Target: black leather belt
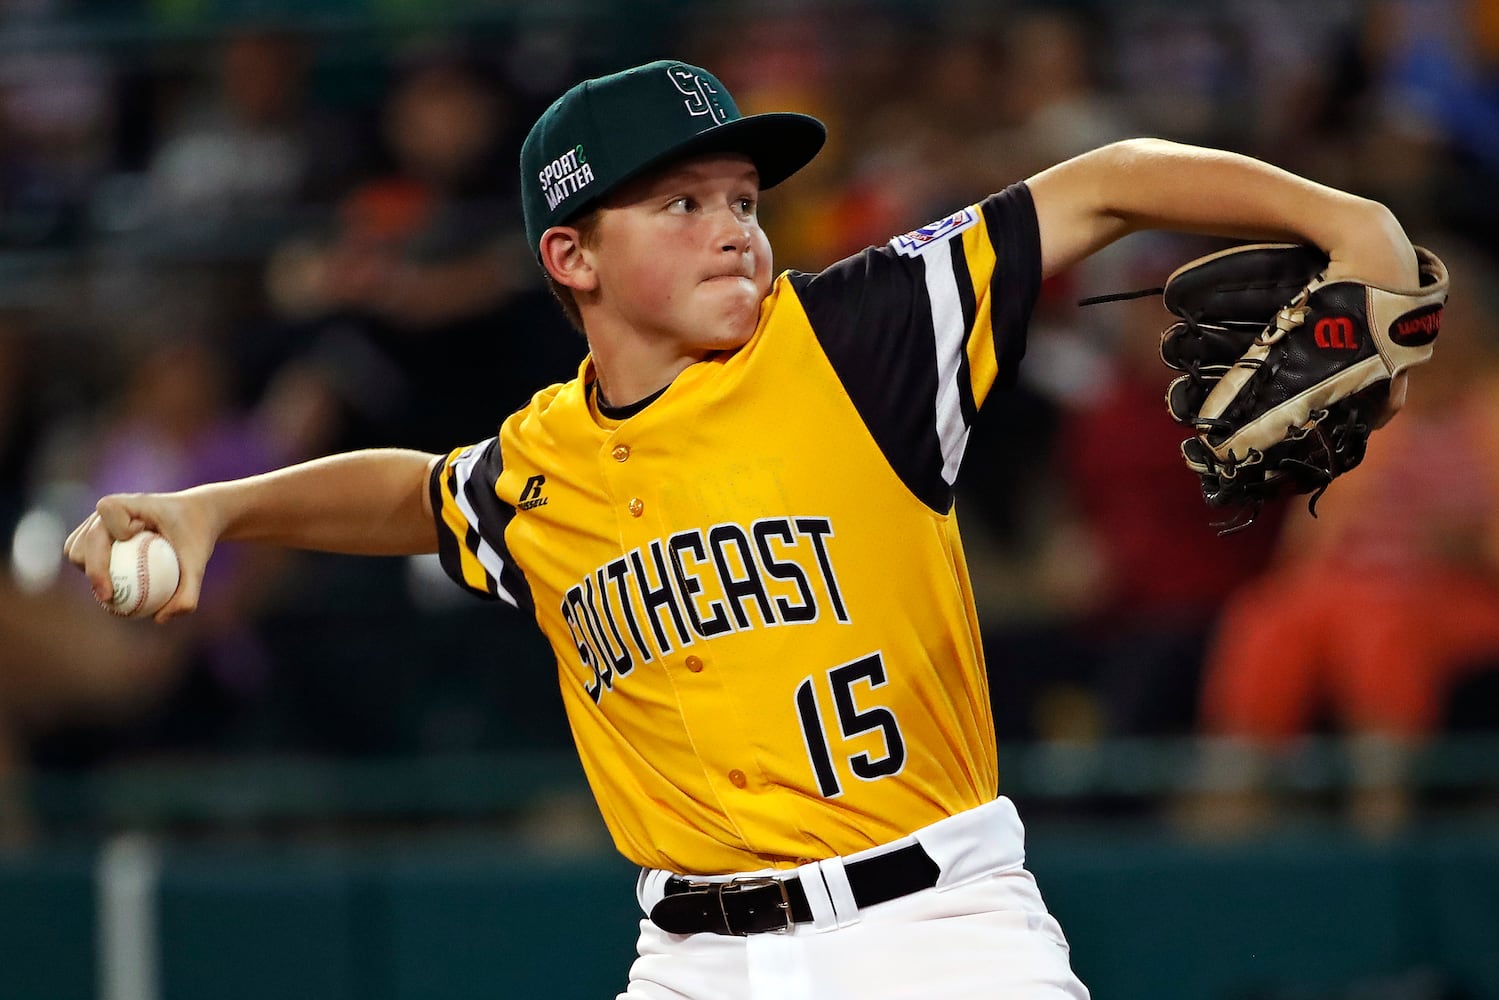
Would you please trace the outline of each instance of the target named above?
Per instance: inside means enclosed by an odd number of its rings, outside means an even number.
[[[789,929],[794,923],[812,921],[813,914],[799,876],[779,878],[754,876],[709,883],[675,875],[666,881],[664,898],[651,909],[650,918],[659,928],[673,934],[711,933],[737,935]],[[847,863],[844,869],[856,904],[861,908],[885,902],[935,885],[941,869],[917,843],[887,853]]]

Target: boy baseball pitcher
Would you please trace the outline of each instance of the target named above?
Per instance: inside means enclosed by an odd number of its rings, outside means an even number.
[[[193,611],[209,552],[221,537],[351,553],[437,553],[455,583],[532,615],[555,651],[561,688],[583,766],[618,849],[640,867],[641,935],[624,998],[1085,998],[1062,935],[1025,868],[1022,823],[1000,788],[983,650],[952,499],[971,426],[989,394],[1015,380],[1040,282],[1135,229],[1164,228],[1314,243],[1340,268],[1396,289],[1417,285],[1416,256],[1388,210],[1245,157],[1151,140],[1127,140],[1075,158],[815,274],[774,272],[771,245],[757,218],[761,194],[814,158],[825,138],[819,121],[796,113],[741,116],[724,84],[701,67],[659,61],[582,83],[563,94],[535,124],[520,155],[526,233],[543,270],[590,345],[575,380],[543,389],[492,437],[439,456],[383,449],[333,456],[258,477],[170,494],[108,496],[68,540],[68,554],[106,598],[108,544],[148,527],[167,535],[183,560],[183,584],[160,620]]]

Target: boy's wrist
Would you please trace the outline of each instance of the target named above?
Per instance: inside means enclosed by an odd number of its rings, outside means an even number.
[[[232,537],[244,505],[236,499],[241,491],[245,481],[206,484],[182,491],[177,495],[186,508],[183,518],[206,534],[209,547],[213,546],[218,540]]]
[[[1361,198],[1350,198],[1346,209],[1339,215],[1328,239],[1322,246],[1330,255],[1329,278],[1348,277],[1391,290],[1413,290],[1419,286],[1419,272],[1414,249],[1400,224],[1391,211],[1381,203]]]

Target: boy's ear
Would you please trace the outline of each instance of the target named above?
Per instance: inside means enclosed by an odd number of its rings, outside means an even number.
[[[539,243],[541,263],[548,274],[559,284],[577,291],[593,291],[597,285],[597,278],[588,256],[584,252],[578,230],[568,226],[555,226],[544,232]]]

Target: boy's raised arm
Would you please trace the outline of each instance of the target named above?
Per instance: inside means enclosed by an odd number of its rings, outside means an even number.
[[[1055,274],[1130,232],[1146,229],[1165,229],[1251,239],[1270,239],[1309,243],[1322,248],[1331,258],[1329,275],[1354,275],[1365,281],[1393,288],[1415,288],[1418,268],[1410,242],[1394,215],[1379,203],[1322,185],[1251,157],[1155,139],[1130,139],[1105,146],[1051,167],[1026,180],[1036,206],[1045,276]]]
[[[440,456],[400,449],[372,449],[325,457],[260,475],[163,494],[115,494],[99,500],[96,510],[70,534],[64,546],[67,558],[86,573],[96,596],[105,601],[110,595],[109,552],[112,542],[149,528],[163,534],[177,551],[182,574],[178,591],[157,616],[158,622],[195,610],[206,564],[218,540],[253,541],[295,548],[364,555],[396,555],[436,552],[437,537],[428,490],[429,474]]]

